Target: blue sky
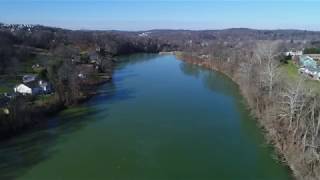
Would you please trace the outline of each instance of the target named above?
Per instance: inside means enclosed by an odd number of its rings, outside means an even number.
[[[273,0],[269,1],[259,0],[252,1],[244,0],[237,0],[233,1],[223,0],[202,1],[190,0],[188,1],[180,0],[163,1],[155,0],[144,1],[130,0],[39,0],[0,0],[0,22],[9,23],[38,24],[75,29],[99,29],[103,30],[107,29],[128,30],[165,29],[213,29],[236,28],[241,27],[263,29],[297,29],[320,30],[320,1],[311,1],[305,0],[295,1],[285,0],[279,1]]]

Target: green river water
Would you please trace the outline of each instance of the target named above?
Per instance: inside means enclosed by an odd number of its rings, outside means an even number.
[[[14,179],[25,180],[174,180],[222,180],[226,179],[245,180],[282,180],[291,179],[290,172],[286,167],[275,160],[273,150],[265,143],[261,131],[257,126],[255,120],[251,118],[237,87],[231,80],[221,74],[179,61],[173,56],[167,55],[141,54],[121,58],[121,62],[116,68],[113,81],[102,86],[99,90],[99,94],[81,106],[69,109],[50,119],[45,126],[0,143],[0,180]]]

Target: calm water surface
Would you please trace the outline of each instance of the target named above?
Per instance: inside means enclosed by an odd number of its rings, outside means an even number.
[[[116,180],[219,180],[227,179],[260,180],[285,180],[290,178],[288,169],[275,161],[273,151],[265,144],[262,136],[253,119],[249,116],[242,99],[235,84],[223,75],[178,61],[174,56],[164,56],[141,54],[122,58],[122,61],[115,70],[113,82],[102,86],[100,90],[101,94],[95,97],[82,106],[64,111],[47,123],[44,130],[35,130],[5,142],[0,143],[0,179],[43,180],[93,180],[97,179]]]

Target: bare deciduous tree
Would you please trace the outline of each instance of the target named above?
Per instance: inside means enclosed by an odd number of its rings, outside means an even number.
[[[279,42],[275,41],[262,41],[257,43],[257,47],[256,49],[255,56],[259,65],[260,65],[261,73],[261,85],[262,87],[266,86],[268,90],[269,98],[271,98],[273,93],[273,87],[279,75],[279,69],[278,71],[279,61],[275,58],[280,54],[278,51],[279,46]]]
[[[285,91],[280,94],[281,99],[282,99],[280,103],[280,111],[279,115],[281,118],[288,119],[289,123],[288,130],[292,130],[292,124],[294,119],[298,120],[298,125],[300,119],[303,115],[302,116],[303,111],[301,111],[305,108],[306,104],[306,101],[305,96],[309,94],[304,86],[303,81],[303,79],[298,80],[300,81],[294,82],[290,82],[284,90]]]

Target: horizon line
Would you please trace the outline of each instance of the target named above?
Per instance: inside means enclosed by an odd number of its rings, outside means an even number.
[[[20,25],[39,26],[61,29],[72,31],[113,31],[132,32],[138,32],[157,31],[219,31],[237,29],[255,30],[262,31],[301,31],[316,32],[320,32],[320,30],[312,30],[296,28],[260,28],[240,27],[234,27],[210,29],[211,28],[206,29],[206,28],[193,29],[175,28],[165,28],[147,29],[143,30],[143,29],[139,30],[135,30],[115,29],[102,29],[96,28],[98,29],[90,28],[69,28],[61,26],[57,26],[41,24],[18,23],[9,23],[1,22],[0,20],[0,24],[7,25]]]

